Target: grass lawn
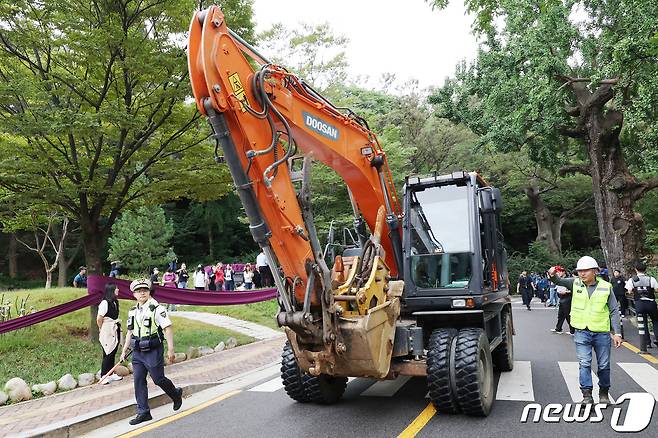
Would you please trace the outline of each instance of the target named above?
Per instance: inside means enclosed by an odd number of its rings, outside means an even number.
[[[102,356],[100,345],[87,340],[90,311],[85,308],[24,329],[0,335],[0,389],[4,387],[4,383],[12,377],[22,377],[28,384],[45,383],[51,380],[57,380],[66,373],[76,375],[86,372],[95,372],[99,369]],[[174,326],[174,343],[177,351],[184,352],[190,346],[199,346],[204,345],[212,348],[221,341],[225,341],[231,336],[235,337],[240,345],[254,341],[250,337],[199,322],[178,318],[172,315]],[[69,288],[58,288],[48,290],[40,289],[4,292],[4,302],[11,301],[12,309],[15,298],[21,299],[29,295],[27,307],[33,306],[40,310],[74,299],[86,294],[85,290]],[[120,300],[121,318],[125,325],[128,310],[134,305],[128,301]],[[15,316],[15,308],[11,312]]]

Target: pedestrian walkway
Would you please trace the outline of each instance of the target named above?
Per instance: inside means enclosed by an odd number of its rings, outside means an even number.
[[[265,326],[251,322],[237,319],[228,316],[211,313],[187,311],[176,311],[170,315],[194,320],[227,329],[246,335],[259,340],[273,339],[283,335],[282,331],[275,330]]]
[[[0,437],[13,436],[30,436],[44,434],[51,430],[80,422],[99,412],[134,405],[134,391],[131,377],[105,386],[95,385],[53,395],[26,402],[0,407]],[[278,337],[245,345],[176,364],[167,366],[166,373],[176,385],[186,387],[203,384],[217,384],[223,379],[269,364],[279,360],[285,339],[282,333],[278,333]],[[149,395],[152,399],[163,393],[149,378]]]

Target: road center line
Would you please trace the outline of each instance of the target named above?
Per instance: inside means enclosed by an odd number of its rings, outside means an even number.
[[[625,340],[622,344],[622,345],[631,351],[635,353],[639,353],[640,349],[638,348],[626,341]],[[658,364],[658,359],[649,354],[640,354],[639,356],[652,363],[657,364]]]
[[[430,402],[426,408],[399,434],[397,438],[412,438],[416,436],[425,426],[437,412],[434,405]]]
[[[119,436],[118,438],[129,438],[137,436],[141,434],[177,420],[206,408],[216,403],[226,399],[241,392],[241,390],[235,390],[217,397],[206,402],[179,413],[150,424],[146,426],[136,429],[128,433]]]

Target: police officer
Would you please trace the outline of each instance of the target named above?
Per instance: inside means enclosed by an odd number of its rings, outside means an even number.
[[[642,315],[644,320],[644,326],[648,336],[648,318],[651,318],[653,325],[655,337],[655,342],[658,343],[658,306],[655,300],[655,294],[658,289],[658,283],[655,278],[645,274],[646,270],[646,265],[639,261],[634,265],[636,275],[629,279],[626,284],[626,290],[634,294],[635,307],[637,315]],[[651,347],[650,339],[646,347]],[[639,353],[648,353],[644,350]],[[643,336],[644,332],[639,335]]]
[[[571,324],[576,330],[574,341],[576,345],[576,354],[579,361],[579,382],[583,397],[583,404],[593,404],[592,390],[593,386],[591,371],[592,359],[592,350],[596,353],[600,393],[600,403],[609,404],[610,370],[611,336],[610,332],[611,320],[614,333],[612,340],[616,349],[622,344],[621,329],[621,321],[618,308],[618,304],[612,289],[612,285],[596,275],[599,268],[595,259],[589,256],[584,256],[578,260],[576,269],[579,279],[563,279],[555,275],[555,267],[551,268],[548,273],[555,284],[567,287],[572,290],[572,302],[570,314]]]
[[[130,288],[138,304],[130,310],[128,316],[126,341],[119,361],[124,361],[129,346],[133,351],[132,361],[133,369],[135,396],[137,403],[137,416],[129,422],[132,426],[152,419],[148,404],[147,371],[151,376],[153,382],[161,388],[173,401],[173,409],[178,410],[182,403],[182,388],[178,388],[164,375],[163,340],[167,341],[167,355],[169,363],[173,363],[174,355],[174,348],[172,324],[164,307],[151,297],[151,282],[147,279],[140,279],[132,282]]]

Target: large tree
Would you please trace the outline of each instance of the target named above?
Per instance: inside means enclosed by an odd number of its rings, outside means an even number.
[[[575,172],[591,175],[593,199],[592,214],[596,214],[600,239],[609,267],[628,269],[633,261],[643,250],[644,234],[642,217],[634,209],[634,204],[648,191],[658,186],[657,177],[642,179],[635,174],[655,169],[658,135],[658,3],[650,1],[618,0],[561,0],[549,1],[527,0],[467,0],[466,5],[477,17],[474,27],[483,40],[476,61],[459,67],[456,76],[435,93],[432,100],[447,118],[464,123],[481,136],[481,141],[506,152],[527,148],[534,160],[568,173]],[[440,0],[433,3],[443,7],[446,1]]]
[[[131,206],[182,197],[205,199],[226,193],[228,174],[225,168],[212,165],[212,145],[207,142],[208,130],[194,106],[185,101],[190,95],[184,37],[196,3],[190,0],[126,0],[109,2],[93,0],[18,0],[0,4],[0,179],[0,185],[13,193],[37,198],[41,202],[58,206],[80,224],[87,266],[91,273],[101,273],[103,250],[112,226],[122,210]],[[251,28],[251,0],[228,1],[224,11],[229,21],[246,36]],[[208,186],[217,186],[219,190],[207,191]]]

